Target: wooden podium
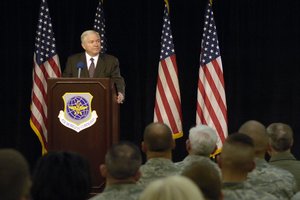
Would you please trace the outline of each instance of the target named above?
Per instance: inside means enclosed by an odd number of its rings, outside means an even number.
[[[91,168],[92,184],[92,192],[98,193],[103,190],[105,183],[104,178],[100,175],[99,166],[104,163],[104,159],[108,148],[114,143],[118,142],[119,138],[119,106],[116,100],[116,91],[113,82],[108,78],[50,78],[47,83],[48,101],[48,147],[49,151],[63,150],[76,152],[88,159]],[[67,102],[64,95],[78,95],[85,94],[87,93],[92,96],[90,105],[91,111],[96,111],[98,117],[93,125],[78,132],[64,125],[63,124],[58,116],[61,114],[67,115]],[[79,114],[82,114],[79,109]]]

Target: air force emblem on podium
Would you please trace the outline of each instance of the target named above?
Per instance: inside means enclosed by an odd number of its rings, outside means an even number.
[[[64,103],[64,111],[60,110],[58,117],[61,123],[65,126],[77,132],[83,131],[82,130],[92,126],[96,121],[98,117],[98,116],[95,110],[92,111],[91,105],[93,97],[90,93],[66,93],[62,96]]]

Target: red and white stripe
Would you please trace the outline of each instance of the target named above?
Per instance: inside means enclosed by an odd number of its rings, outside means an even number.
[[[174,54],[159,62],[159,67],[157,84],[156,93],[156,97],[154,113],[154,122],[162,122],[166,124],[170,127],[173,132],[174,138],[178,138],[182,136],[182,120],[181,105],[180,92],[178,78],[178,71],[176,62],[176,58],[175,54]]]
[[[217,131],[219,138],[217,145],[220,148],[228,134],[227,129],[227,112],[225,92],[224,85],[223,70],[222,66],[221,57],[218,58],[207,64],[203,66],[200,66],[199,73],[198,92],[197,105],[196,124],[205,124],[213,128]]]
[[[47,150],[47,136],[48,138],[47,129],[47,78],[51,77],[55,78],[61,76],[61,72],[58,55],[56,55],[49,59],[40,66],[37,65],[35,53],[34,55],[34,59],[33,80],[32,94],[31,111],[30,124],[32,128],[40,140],[42,145],[42,150],[44,154]]]

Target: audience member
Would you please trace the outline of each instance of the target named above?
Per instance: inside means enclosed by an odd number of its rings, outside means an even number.
[[[91,187],[91,181],[89,165],[86,159],[80,155],[76,153],[72,152],[63,152],[50,152],[41,157],[38,161],[36,166],[34,170],[33,177],[32,196],[33,200],[84,200],[88,198]]]
[[[270,158],[269,163],[274,166],[285,169],[293,174],[296,180],[298,188],[299,191],[300,189],[300,161],[296,159],[294,155],[291,153],[291,149],[293,145],[293,132],[292,128],[288,125],[283,123],[271,123],[267,128],[267,132],[270,139],[270,147],[268,152],[270,156]]]
[[[280,199],[290,199],[294,194],[296,190],[296,182],[294,176],[289,172],[285,170],[275,167],[271,165],[264,159],[266,154],[269,147],[269,138],[266,132],[265,126],[257,121],[251,120],[246,122],[240,127],[239,132],[247,135],[252,138],[254,142],[255,158],[256,168],[252,172],[248,174],[248,181],[254,186],[259,189],[263,191],[269,192],[269,193],[274,195]]]
[[[300,200],[300,191],[299,191],[290,199],[293,200]]]
[[[16,150],[12,149],[1,149],[0,152],[0,200],[22,200],[29,199],[30,195],[30,190],[31,184],[29,167],[28,163],[21,153]]]
[[[182,175],[187,177],[191,179],[198,187],[202,192],[206,200],[221,200],[223,199],[222,190],[221,192],[222,187],[222,183],[219,171],[213,166],[212,162],[208,162],[205,160],[200,160],[198,161],[186,166],[184,170],[182,171]]]
[[[255,189],[250,183],[246,182],[248,173],[252,171],[255,167],[255,157],[253,140],[248,136],[244,134],[239,133],[235,133],[228,136],[224,143],[222,148],[222,152],[218,160],[218,163],[221,169],[223,182],[223,192],[225,200],[252,200],[256,199],[265,200],[274,200],[278,198],[266,192],[261,191]]]
[[[145,189],[141,195],[139,200],[204,200],[202,193],[192,181],[185,177],[177,175],[178,176],[171,176],[163,178],[158,179],[150,183]]]
[[[135,145],[128,142],[120,142],[120,143],[113,145],[108,151],[105,157],[105,164],[101,165],[100,169],[102,176],[106,178],[106,185],[104,191],[91,199],[94,200],[136,200],[139,196],[143,189],[144,188],[136,183],[140,176],[141,175],[139,169],[141,165],[142,161],[142,157],[139,149]]]
[[[142,144],[142,149],[145,153],[147,157],[147,160],[145,164],[141,166],[141,170],[142,176],[138,184],[145,186],[152,181],[167,176],[179,174],[179,170],[172,161],[172,150],[175,146],[175,142],[172,136],[172,132],[170,128],[165,124],[157,122],[149,124],[144,131],[144,136]]]
[[[175,163],[175,164],[180,170],[180,171],[184,170],[184,168],[194,162],[199,162],[197,161],[205,160],[206,162],[210,162],[215,169],[219,172],[219,173],[221,177],[221,173],[219,168],[216,163],[209,158],[212,153],[217,149],[217,134],[214,129],[213,129],[206,125],[198,125],[190,129],[189,133],[189,137],[186,142],[186,149],[188,152],[188,156],[185,157],[183,161]]]

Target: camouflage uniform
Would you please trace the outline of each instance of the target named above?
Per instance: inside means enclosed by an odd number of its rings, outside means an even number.
[[[181,162],[176,162],[175,164],[179,169],[181,173],[187,165],[188,166],[199,161],[203,161],[211,163],[213,167],[217,170],[221,178],[221,171],[217,164],[214,162],[208,157],[197,155],[189,155],[185,157],[184,160],[180,161]]]
[[[249,183],[245,182],[237,182],[233,183],[223,183],[223,187],[222,191],[224,196],[224,200],[277,200],[278,198],[266,192],[253,190],[251,187],[252,187]]]
[[[275,196],[280,199],[290,199],[294,194],[296,190],[296,182],[294,176],[289,172],[285,170],[272,166],[263,159],[257,158],[256,159],[256,167],[252,172],[248,174],[248,181],[252,186],[261,191],[264,191],[274,195]]]
[[[139,198],[140,193],[143,191],[143,188],[139,185],[133,183],[129,183],[127,184],[115,184],[107,186],[105,188],[103,192],[97,195],[90,199],[91,200],[138,200]]]
[[[292,200],[300,200],[300,191],[296,193],[291,199]]]
[[[170,159],[162,158],[151,158],[143,165],[142,165],[140,169],[141,173],[141,177],[138,183],[144,186],[145,187],[149,183],[159,178],[175,175],[179,174],[179,170],[175,165]]]
[[[300,161],[296,159],[294,155],[289,152],[280,152],[270,158],[269,163],[269,164],[286,170],[293,174],[296,180],[298,188],[296,189],[300,190]]]

